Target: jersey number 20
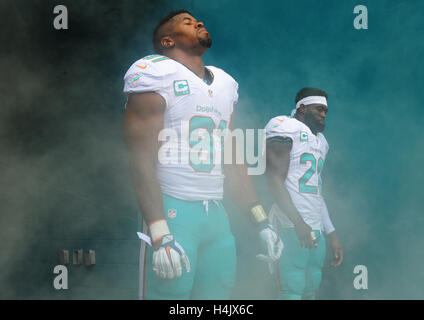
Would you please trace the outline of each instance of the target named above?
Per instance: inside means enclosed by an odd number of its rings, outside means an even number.
[[[311,166],[299,180],[299,191],[302,193],[316,194],[319,192],[321,195],[322,189],[321,174],[324,162],[321,156],[317,161],[314,155],[310,153],[303,153],[300,158],[300,163],[303,164],[310,162]],[[318,175],[318,186],[308,185],[307,183],[315,173]]]

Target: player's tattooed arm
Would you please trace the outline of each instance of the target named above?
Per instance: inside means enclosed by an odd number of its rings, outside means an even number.
[[[266,172],[270,189],[274,199],[281,210],[285,213],[295,226],[295,230],[302,247],[304,246],[310,249],[313,245],[313,241],[311,237],[312,228],[306,224],[294,205],[286,187],[284,183],[287,177],[290,161],[290,153],[292,146],[292,141],[287,139],[271,139],[273,138],[267,140],[266,156],[267,166]]]
[[[129,94],[123,124],[123,134],[128,154],[132,180],[140,210],[143,214],[143,218],[149,226],[156,221],[163,221],[166,225],[163,209],[160,185],[156,173],[156,168],[159,146],[158,136],[163,127],[163,116],[165,108],[165,101],[161,96],[155,93]],[[153,241],[156,236],[152,234]],[[162,226],[162,228],[167,229],[167,226]]]

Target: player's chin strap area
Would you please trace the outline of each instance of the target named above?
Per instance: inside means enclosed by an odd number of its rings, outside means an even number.
[[[328,106],[326,97],[322,96],[309,96],[299,100],[296,104],[296,108],[291,111],[291,115],[289,116],[294,117],[295,115],[297,110],[302,104],[306,106],[312,104],[322,104],[326,106]]]

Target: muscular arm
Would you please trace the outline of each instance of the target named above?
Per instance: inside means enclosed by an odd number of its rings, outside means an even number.
[[[138,203],[144,219],[148,225],[160,219],[165,219],[163,211],[161,191],[158,179],[156,173],[156,168],[159,146],[158,135],[163,126],[163,115],[165,108],[165,102],[162,97],[155,93],[142,93],[140,94],[130,94],[128,98],[127,106],[123,124],[123,130],[124,138],[128,154],[132,179]]]
[[[267,169],[266,171],[268,180],[269,187],[274,199],[279,207],[293,223],[297,234],[300,241],[305,243],[306,247],[312,247],[312,240],[310,234],[312,230],[305,222],[295,207],[284,183],[287,177],[290,161],[290,153],[292,146],[292,142],[273,139],[268,139],[266,151]]]
[[[247,174],[247,168],[245,164],[236,164],[236,153],[237,147],[234,138],[232,146],[232,159],[231,164],[226,164],[223,166],[225,175],[226,176],[225,181],[226,190],[232,199],[236,204],[239,207],[245,212],[249,212],[252,207],[259,202],[257,194],[254,186],[252,177]],[[233,130],[234,113],[231,119],[229,129]]]
[[[335,231],[335,227],[334,227],[332,222],[329,216],[328,210],[324,199],[322,199],[323,205],[322,215],[323,227],[325,234],[330,234]]]
[[[256,255],[257,258],[266,262],[274,262],[278,260],[281,254],[284,245],[276,231],[271,228],[266,214],[259,202],[257,194],[254,185],[252,177],[248,175],[247,166],[244,164],[236,164],[237,145],[235,144],[233,139],[232,158],[231,164],[224,165],[224,171],[226,175],[225,184],[226,182],[226,189],[236,204],[245,212],[251,212],[250,219],[255,220],[259,230],[259,236],[266,251],[266,254],[260,254]],[[230,124],[230,130],[233,130],[233,115]]]
[[[331,220],[329,216],[328,210],[325,202],[323,198],[323,212],[322,210],[323,218],[323,223],[324,231],[328,238],[329,238],[330,246],[332,250],[333,254],[333,259],[331,265],[335,267],[339,266],[342,262],[344,258],[344,252],[343,247],[339,239]]]
[[[132,178],[138,203],[144,219],[149,227],[154,249],[152,260],[154,273],[161,278],[171,279],[182,275],[182,264],[188,273],[190,270],[190,262],[182,247],[174,239],[167,225],[163,210],[161,190],[156,171],[159,146],[158,136],[163,127],[163,117],[166,104],[162,97],[155,93],[129,94],[123,125],[123,132],[129,158]]]

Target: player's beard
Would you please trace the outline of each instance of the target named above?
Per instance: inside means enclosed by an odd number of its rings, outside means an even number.
[[[320,123],[317,123],[316,128],[317,128],[317,132],[323,132],[325,128],[325,122],[324,124]]]
[[[325,121],[322,122],[317,120],[314,120],[314,125],[317,132],[323,132],[325,128]]]
[[[305,121],[304,121],[309,128],[313,131],[319,132],[323,132],[325,128],[325,121],[322,122],[317,119],[312,113],[308,112],[306,112],[305,115]]]
[[[199,38],[199,44],[204,47],[206,48],[210,48],[212,44],[212,40],[209,38]]]

